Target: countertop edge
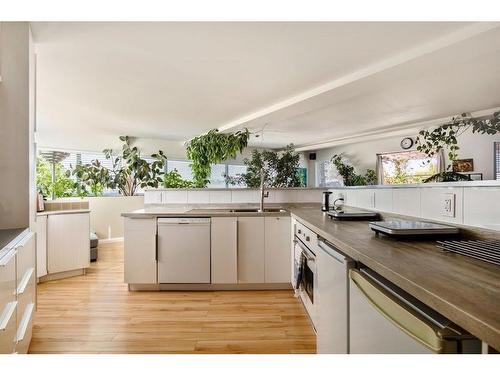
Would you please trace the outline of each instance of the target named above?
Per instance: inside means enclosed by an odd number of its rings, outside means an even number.
[[[70,214],[86,213],[90,213],[90,209],[76,209],[72,210],[63,210],[45,211],[37,212],[37,216],[57,215]]]

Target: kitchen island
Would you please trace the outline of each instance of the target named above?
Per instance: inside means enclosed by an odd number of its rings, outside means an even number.
[[[496,349],[500,349],[500,267],[462,256],[443,252],[435,246],[435,241],[398,241],[382,236],[375,236],[366,222],[334,221],[321,211],[318,205],[302,204],[281,205],[288,212],[270,213],[237,213],[228,211],[231,207],[159,207],[122,214],[127,218],[185,217],[232,217],[247,215],[255,217],[264,216],[285,216],[289,215],[334,245],[348,256],[370,268]]]

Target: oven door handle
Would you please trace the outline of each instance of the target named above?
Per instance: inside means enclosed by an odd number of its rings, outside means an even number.
[[[313,262],[315,262],[315,255],[303,245],[302,246],[301,242],[295,239],[294,238],[294,243],[299,246],[299,247],[307,260]]]

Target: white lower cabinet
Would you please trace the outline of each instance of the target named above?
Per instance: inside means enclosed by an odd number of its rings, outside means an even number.
[[[290,283],[291,273],[290,267],[291,259],[290,247],[291,243],[291,218],[286,216],[232,216],[228,217],[212,217],[210,231],[210,279],[212,284],[257,284],[272,283],[277,284]],[[145,284],[170,283],[162,280],[158,275],[159,256],[157,248],[159,239],[156,218],[146,218],[142,219],[125,217],[124,244],[124,281],[129,284]],[[166,241],[162,236],[161,241]]]
[[[290,280],[290,269],[291,257],[290,248],[291,230],[290,217],[282,216],[270,217],[265,217],[265,283],[288,283]]]
[[[238,217],[238,283],[246,284],[247,283],[265,283],[265,228],[264,217]]]
[[[23,354],[27,353],[31,339],[34,312],[35,308],[36,292],[36,250],[35,237],[34,233],[29,233],[17,246],[17,286],[16,290],[17,298],[17,320],[16,343],[16,352]]]
[[[237,256],[238,250],[238,217],[213,217],[211,220],[211,282],[214,284],[236,284],[238,281],[238,260]]]
[[[34,233],[30,232],[17,239],[9,251],[0,258],[0,353],[27,353],[31,339],[33,316],[36,302],[35,237]]]
[[[126,217],[124,221],[124,279],[125,283],[134,284],[153,284],[157,283],[157,252],[156,247],[157,225],[156,218],[135,219]]]
[[[90,231],[89,217],[89,213],[77,213],[73,214],[60,214],[48,215],[47,224],[47,269],[48,273],[55,273],[86,268],[90,266],[90,239],[89,235]]]
[[[12,249],[0,259],[0,353],[13,353],[15,350],[16,340],[17,318],[16,280],[16,249]]]

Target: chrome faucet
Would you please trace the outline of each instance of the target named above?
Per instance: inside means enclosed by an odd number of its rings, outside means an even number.
[[[267,198],[269,195],[269,191],[265,191],[265,172],[264,168],[261,168],[260,177],[260,203],[259,212],[264,212],[264,198]]]

